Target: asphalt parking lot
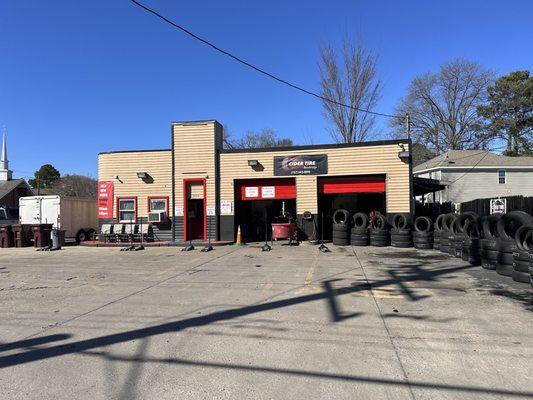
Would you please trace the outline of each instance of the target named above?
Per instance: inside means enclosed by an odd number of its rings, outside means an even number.
[[[181,252],[176,248],[153,248],[140,252],[121,252],[117,249],[70,247],[58,252],[44,253],[28,249],[0,249],[0,385],[3,399],[212,399],[442,399],[533,398],[533,305],[531,288],[434,251],[420,253],[412,249],[374,248],[334,248],[332,253],[321,253],[313,246],[289,247],[277,246],[271,253],[261,253],[259,247],[221,247],[210,253]]]

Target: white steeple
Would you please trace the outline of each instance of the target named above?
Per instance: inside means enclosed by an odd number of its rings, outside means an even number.
[[[5,181],[11,180],[12,178],[12,171],[9,170],[9,162],[7,158],[7,151],[6,134],[6,130],[4,126],[3,131],[2,148],[0,162],[0,182]]]

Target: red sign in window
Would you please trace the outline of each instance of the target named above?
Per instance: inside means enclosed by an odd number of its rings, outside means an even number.
[[[98,218],[102,219],[113,218],[113,209],[114,183],[111,181],[103,181],[98,183]]]

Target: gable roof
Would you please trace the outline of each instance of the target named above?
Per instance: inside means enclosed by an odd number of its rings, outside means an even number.
[[[533,157],[513,157],[505,156],[482,150],[452,150],[418,165],[414,168],[414,172],[430,169],[434,169],[456,167],[533,167]]]
[[[17,178],[19,179],[14,179],[3,182],[0,182],[0,200],[2,199],[16,188],[23,184],[25,186],[26,186],[31,189],[24,179],[22,178]]]

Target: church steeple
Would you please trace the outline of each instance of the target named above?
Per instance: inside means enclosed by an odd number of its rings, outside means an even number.
[[[9,162],[7,156],[7,144],[6,131],[5,126],[3,129],[2,148],[0,160],[0,181],[7,181],[12,179],[12,171],[9,170]]]

